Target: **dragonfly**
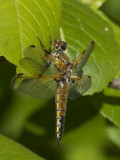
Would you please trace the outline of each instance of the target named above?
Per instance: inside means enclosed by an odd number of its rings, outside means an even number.
[[[94,40],[89,44],[87,48],[76,58],[74,62],[71,61],[69,57],[65,52],[65,51],[67,47],[67,43],[64,41],[58,39],[53,41],[50,40],[50,46],[49,50],[46,49],[43,44],[41,40],[38,37],[41,47],[41,48],[34,46],[36,45],[31,45],[24,50],[24,56],[25,57],[20,60],[20,65],[25,69],[24,73],[20,73],[14,76],[14,85],[17,90],[24,93],[36,98],[45,99],[53,98],[55,95],[56,107],[56,137],[58,146],[60,146],[61,139],[63,134],[66,109],[67,98],[71,99],[73,100],[78,98],[82,95],[91,87],[92,83],[91,77],[88,75],[82,75],[82,69],[86,63],[94,48],[95,44]]]

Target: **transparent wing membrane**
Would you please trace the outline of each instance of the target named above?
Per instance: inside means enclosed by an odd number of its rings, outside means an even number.
[[[19,91],[23,93],[27,94],[33,97],[41,99],[47,99],[51,98],[55,96],[56,87],[56,83],[54,79],[49,76],[41,77],[40,79],[39,75],[31,74],[24,75],[26,74],[22,75],[16,75],[15,79],[14,80],[15,88]]]
[[[72,83],[69,89],[68,96],[69,99],[73,99],[73,100],[78,98],[82,95],[90,88],[92,84],[91,77],[86,75],[79,77],[77,77],[77,76],[73,78],[74,82],[75,83]]]
[[[39,48],[34,46],[35,47],[28,46],[30,47],[25,48],[24,53],[23,51],[24,55],[24,58],[20,60],[20,63],[23,68],[27,71],[32,73],[36,73],[43,74],[46,70],[49,67],[50,63],[48,60],[49,57],[48,56],[45,51]]]
[[[93,50],[95,45],[94,41],[93,40],[83,53],[79,54],[81,55],[77,57],[73,64],[73,73],[77,73],[79,76],[82,69],[86,63],[89,57]]]
[[[38,62],[28,57],[21,59],[19,63],[20,63],[20,64],[26,71],[30,71],[30,73],[36,73],[40,74],[44,73],[45,69],[46,71],[45,67]]]

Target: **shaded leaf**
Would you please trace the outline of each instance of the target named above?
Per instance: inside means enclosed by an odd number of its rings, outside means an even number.
[[[108,119],[116,125],[120,126],[120,115],[119,117],[120,113],[120,91],[118,90],[117,90],[110,88],[106,88],[103,93],[95,94],[95,95],[91,97],[91,99],[94,105],[99,109],[101,114],[106,118]]]
[[[31,151],[19,144],[10,139],[5,137],[1,135],[0,136],[0,156],[1,160],[9,160],[7,159],[11,160],[15,159],[19,160],[23,159],[21,160],[43,160],[43,158],[41,158],[35,154]]]
[[[119,148],[120,146],[120,128],[114,126],[112,127],[108,127],[107,130],[108,135],[110,140],[117,145],[118,145]]]
[[[109,0],[108,2],[107,0],[105,4],[104,2],[104,4],[101,8],[101,9],[109,18],[115,22],[120,25],[120,1],[119,0],[113,1],[115,0]]]

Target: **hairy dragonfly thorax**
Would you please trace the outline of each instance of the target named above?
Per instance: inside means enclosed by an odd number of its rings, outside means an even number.
[[[56,40],[52,42],[51,48],[52,52],[51,53],[52,57],[52,61],[54,62],[55,67],[55,71],[61,73],[59,74],[63,74],[63,79],[68,79],[66,78],[70,79],[72,68],[73,64],[71,60],[70,59],[67,54],[64,53],[64,51],[65,51],[67,47],[67,43],[63,41],[59,40]]]

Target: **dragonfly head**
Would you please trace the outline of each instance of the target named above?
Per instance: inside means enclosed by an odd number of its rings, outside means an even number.
[[[63,53],[64,49],[65,51],[67,47],[67,43],[64,41],[59,40],[55,40],[52,42],[51,49],[53,52],[57,52],[60,53],[58,54]]]

